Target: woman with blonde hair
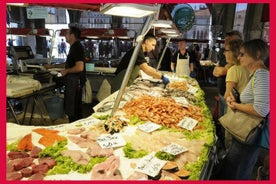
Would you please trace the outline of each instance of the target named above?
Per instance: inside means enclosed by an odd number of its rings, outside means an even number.
[[[244,67],[240,65],[240,62],[238,58],[240,53],[239,49],[243,42],[242,40],[238,39],[236,40],[232,40],[227,43],[226,43],[225,47],[224,54],[226,58],[226,62],[230,65],[232,65],[228,70],[226,77],[226,90],[224,96],[226,100],[233,88],[237,89],[238,92],[241,93],[247,84],[249,78],[249,74],[248,70]],[[225,132],[225,142],[224,142],[226,149],[228,149],[231,142],[231,135],[227,132]],[[225,108],[226,112],[227,110],[227,104]]]

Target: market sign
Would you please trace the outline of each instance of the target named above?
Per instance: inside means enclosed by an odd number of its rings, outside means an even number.
[[[180,4],[176,6],[175,6],[171,14],[171,15],[176,26],[181,32],[185,31],[185,32],[191,29],[194,23],[195,19],[195,14],[193,8],[188,4]]]
[[[29,7],[27,8],[26,9],[27,15],[27,19],[43,19],[47,18],[48,14],[48,9],[43,7]]]

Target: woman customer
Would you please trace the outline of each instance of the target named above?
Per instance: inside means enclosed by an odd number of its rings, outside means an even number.
[[[249,114],[254,115],[260,117],[266,117],[270,110],[269,91],[270,86],[269,79],[269,72],[263,63],[268,56],[268,47],[266,43],[262,40],[258,39],[254,39],[246,42],[241,46],[240,50],[239,59],[242,66],[246,67],[250,74],[250,79],[248,83],[245,88],[240,95],[241,103],[237,103],[232,93],[228,96],[226,100],[229,107],[233,110],[239,110]],[[232,137],[232,142],[228,152],[224,160],[224,166],[221,170],[220,177],[217,179],[236,180],[248,180],[252,179],[252,172],[257,160],[260,150],[260,148],[256,145],[249,145],[243,144]]]
[[[228,43],[226,43],[224,53],[226,60],[226,62],[230,65],[232,65],[228,70],[226,77],[226,90],[224,96],[225,100],[229,96],[233,88],[236,88],[239,93],[241,93],[247,84],[248,82],[249,77],[249,73],[247,69],[243,66],[240,65],[240,62],[238,58],[240,53],[239,49],[243,41],[239,39],[235,40],[232,40]],[[225,135],[225,145],[226,149],[228,149],[231,142],[231,137],[232,137],[226,130]],[[227,104],[224,109],[226,110],[227,108]]]

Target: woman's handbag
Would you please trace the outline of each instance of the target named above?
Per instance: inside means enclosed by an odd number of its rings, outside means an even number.
[[[257,140],[256,141],[256,145],[257,145],[263,148],[268,149],[269,149],[270,141],[270,114],[268,114],[265,119],[264,122],[265,120],[264,126]]]
[[[219,120],[222,125],[234,138],[243,143],[248,144],[254,144],[259,136],[263,128],[265,123],[264,118],[262,118],[252,115],[250,115],[241,111],[237,110],[234,111],[230,109],[226,114],[222,116]]]

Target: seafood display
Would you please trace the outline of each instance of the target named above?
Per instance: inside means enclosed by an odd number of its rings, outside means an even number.
[[[169,85],[165,86],[159,81],[137,79],[133,85],[127,87],[118,108],[113,117],[109,117],[115,100],[114,95],[104,101],[97,107],[97,111],[88,118],[79,120],[74,123],[47,127],[21,126],[13,124],[7,127],[7,180],[199,180],[201,171],[207,159],[208,151],[214,142],[214,128],[209,109],[205,106],[203,94],[193,79],[171,81]],[[14,134],[20,130],[20,134]]]
[[[190,117],[195,119],[202,123],[203,120],[202,111],[200,107],[189,105],[187,108],[182,106],[180,103],[176,103],[174,99],[165,97],[161,97],[159,98],[151,96],[147,96],[145,95],[126,103],[122,108],[122,110],[127,113],[127,117],[130,117],[134,115],[138,116],[141,120],[146,121],[150,121],[167,127],[176,128],[179,121],[185,117]]]

